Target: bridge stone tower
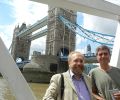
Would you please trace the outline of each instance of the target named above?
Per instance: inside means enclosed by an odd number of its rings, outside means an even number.
[[[17,37],[17,33],[18,35],[22,30],[26,29],[26,24],[24,23],[20,26],[22,27],[16,26],[18,27],[15,27],[13,35],[12,43],[11,50],[11,54],[14,60],[15,60],[16,62],[17,58],[21,58],[22,61],[30,59],[29,58],[29,53],[30,49],[31,41],[28,40],[26,35],[24,38],[21,38]]]
[[[64,55],[62,56],[66,56],[70,53],[69,52],[75,49],[75,37],[76,37],[74,33],[67,28],[63,23],[63,22],[60,21],[59,16],[60,15],[74,23],[76,22],[76,13],[70,10],[60,8],[50,7],[49,6],[48,17],[48,32],[46,42],[46,55],[51,55],[60,56]]]

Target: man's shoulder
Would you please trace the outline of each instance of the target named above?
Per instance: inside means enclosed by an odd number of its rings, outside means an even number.
[[[90,76],[85,73],[82,73],[82,76],[87,79],[90,79]]]
[[[98,71],[100,69],[97,67],[92,69],[91,69],[89,73],[93,73]]]
[[[111,66],[112,68],[112,70],[119,70],[120,72],[120,68]]]
[[[63,76],[67,74],[69,72],[65,72],[61,73],[58,73],[53,75],[52,78],[58,78],[58,80],[61,76],[62,73],[63,75]]]
[[[108,72],[109,73],[116,73],[114,74],[120,73],[120,68],[116,67],[112,67]]]

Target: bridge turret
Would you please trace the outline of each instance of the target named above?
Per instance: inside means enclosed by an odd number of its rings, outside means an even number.
[[[75,34],[66,27],[63,22],[60,21],[59,16],[59,15],[63,16],[68,19],[72,22],[75,23],[76,21],[76,12],[66,9],[51,7],[49,7],[48,16],[48,32],[46,42],[46,55],[54,55],[56,56],[62,53],[64,55],[68,55],[70,51],[74,50],[75,48],[75,36],[76,38]]]
[[[27,28],[26,25],[26,23],[22,23],[21,27],[19,28],[19,32],[20,32]]]
[[[85,53],[90,54],[91,52],[91,45],[89,43],[87,46],[87,52]]]
[[[24,22],[19,28],[19,24],[17,27],[15,27],[13,35],[12,45],[11,48],[12,46],[11,51],[11,55],[12,55],[14,60],[15,60],[16,62],[17,58],[21,58],[23,60],[28,60],[29,58],[29,53],[30,49],[31,41],[30,41],[26,38],[22,37],[24,38],[20,38],[16,36],[20,33],[20,32],[26,28],[26,24]]]

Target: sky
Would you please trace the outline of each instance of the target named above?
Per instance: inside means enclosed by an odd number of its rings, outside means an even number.
[[[31,25],[33,24],[44,17],[47,16],[48,12],[48,7],[47,5],[34,2],[26,0],[0,0],[0,36],[4,42],[7,48],[9,48],[12,41],[13,33],[15,27],[19,25],[20,26],[24,21],[26,24],[27,25]],[[33,40],[32,47],[33,48],[37,49],[35,50],[40,50],[40,48],[46,49],[44,48],[46,47],[41,44],[46,44],[45,43],[45,39],[43,38],[42,37],[39,41],[39,42],[34,42]],[[39,44],[37,43],[41,43]]]
[[[47,16],[48,12],[48,6],[44,4],[42,4],[27,0],[0,0],[0,36],[4,42],[7,48],[9,48],[12,41],[13,32],[15,27],[22,24],[24,21],[26,24],[27,25],[31,25],[33,24],[44,17]],[[77,23],[83,27],[89,30],[90,30],[96,31],[101,33],[114,34],[115,36],[117,26],[117,22],[112,20],[99,17],[91,15],[86,14],[84,13],[78,12],[77,15]],[[31,54],[34,50],[37,51],[43,52],[45,51],[46,43],[46,36],[42,37],[42,38],[32,41],[31,50]],[[94,45],[96,44],[92,42],[84,39],[79,36],[77,36],[76,41],[76,50],[84,53],[86,48],[85,44],[86,45],[90,43],[92,43],[92,45]],[[95,47],[97,46],[93,46],[93,50]],[[85,42],[86,42],[86,44],[82,43]]]

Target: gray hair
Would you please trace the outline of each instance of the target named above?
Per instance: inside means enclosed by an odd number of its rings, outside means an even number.
[[[96,50],[96,56],[98,54],[99,50],[107,50],[110,55],[111,55],[110,48],[109,47],[105,45],[100,45],[102,46],[98,46]]]

